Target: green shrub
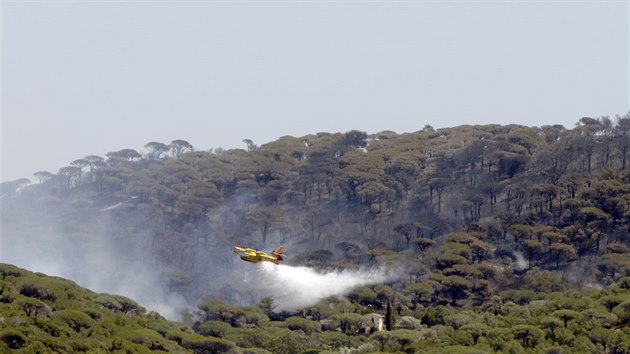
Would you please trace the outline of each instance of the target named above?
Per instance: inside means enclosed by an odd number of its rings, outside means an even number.
[[[591,341],[591,342],[595,344],[599,344],[603,346],[604,350],[606,350],[615,344],[618,340],[618,336],[613,330],[603,328],[599,328],[595,328],[588,333],[588,337]]]
[[[165,334],[165,338],[166,338],[179,344],[180,345],[182,344],[183,340],[188,334],[181,331],[182,330],[176,329],[171,329]]]
[[[232,326],[237,327],[260,327],[264,325],[269,322],[268,316],[263,313],[263,310],[257,307],[249,306],[245,306],[241,307],[237,307],[233,308],[234,317],[233,315],[230,322]]]
[[[475,344],[473,336],[469,333],[465,331],[461,330],[456,330],[450,338],[450,342],[449,343],[453,345],[458,345],[471,346]]]
[[[292,331],[288,331],[284,333],[279,335],[274,335],[269,347],[264,349],[269,350],[275,354],[287,354],[300,353],[308,348],[308,339],[304,336]]]
[[[245,348],[243,349],[242,350],[242,354],[271,354],[273,353],[269,351],[261,348]]]
[[[44,283],[30,280],[19,283],[19,293],[25,296],[36,298],[41,300],[50,301],[55,301],[58,296],[52,288],[48,286]]]
[[[78,332],[84,329],[92,327],[96,323],[91,317],[84,313],[76,310],[61,310],[54,313],[54,317],[59,319],[67,324],[71,328],[75,331]]]
[[[211,320],[218,320],[230,323],[235,314],[235,310],[233,307],[226,304],[221,301],[217,300],[212,300],[204,303],[198,304],[198,308],[203,311],[204,311],[206,315],[206,319]]]
[[[502,345],[502,353],[515,354],[523,353],[524,351],[523,347],[517,342],[513,340],[507,342]]]
[[[71,335],[71,331],[68,326],[67,326],[59,319],[53,318],[49,320],[40,320],[35,322],[36,326],[49,335],[53,337],[60,337],[64,335],[68,336]]]
[[[122,307],[120,311],[127,314],[134,314],[132,315],[145,314],[147,310],[134,301],[126,297],[118,295],[108,295],[110,296],[119,303]]]
[[[515,339],[520,339],[523,347],[528,348],[533,348],[542,340],[543,340],[545,335],[543,330],[531,325],[515,325],[512,329]]]
[[[159,320],[140,321],[143,326],[156,332],[163,336],[165,336],[167,332],[171,330],[173,326],[164,319]]]
[[[545,348],[543,353],[546,354],[561,354],[565,352],[562,347],[547,347],[549,348]]]
[[[624,277],[618,280],[617,284],[621,289],[626,289],[626,290],[630,289],[630,277]]]
[[[353,336],[349,336],[337,331],[326,331],[318,335],[318,338],[325,348],[330,349],[338,349],[344,347],[352,348],[353,347],[357,347],[362,343],[361,337]]]
[[[552,336],[550,338],[556,343],[560,345],[573,345],[575,338],[575,337],[572,331],[568,329],[564,328],[556,328]]]
[[[193,350],[197,353],[225,353],[235,349],[236,345],[232,342],[227,340],[218,338],[204,337],[200,335],[196,334],[192,334],[184,337],[181,345],[187,349]]]
[[[619,317],[619,321],[624,324],[630,322],[630,300],[626,300],[613,308],[612,312]]]
[[[114,296],[106,294],[99,294],[94,298],[91,300],[102,308],[105,308],[114,312],[121,312],[123,307],[115,298]]]
[[[69,335],[62,338],[48,337],[42,339],[41,341],[47,348],[55,353],[71,353],[73,350],[68,340]]]
[[[506,300],[510,300],[516,303],[516,304],[523,305],[528,303],[535,299],[536,292],[529,290],[524,290],[510,289],[512,290],[502,291],[501,296]]]
[[[21,269],[13,265],[7,264],[1,264],[0,262],[0,275],[2,279],[3,279],[10,276],[16,277],[20,277],[24,275],[24,271]]]
[[[510,329],[506,328],[494,328],[490,329],[486,335],[486,339],[493,349],[499,351],[503,346],[503,344],[513,339],[513,335]]]
[[[19,292],[15,289],[11,283],[0,281],[0,303],[10,303],[15,300],[15,299],[19,294]]]
[[[121,334],[123,338],[124,338],[132,342],[146,347],[152,350],[159,350],[168,351],[170,345],[168,344],[166,339],[154,331],[145,328],[136,329],[127,331]]]
[[[240,347],[248,348],[255,347],[264,348],[269,350],[273,337],[278,333],[290,332],[288,329],[280,328],[268,327],[264,329],[255,328],[237,329],[226,333],[225,339],[235,342]]]
[[[232,326],[222,321],[215,320],[211,320],[203,323],[199,328],[199,333],[206,336],[210,336],[214,337],[221,338],[225,337],[226,332],[232,328]]]
[[[31,342],[27,343],[24,347],[20,348],[19,352],[24,353],[49,353],[50,349],[43,343],[38,341],[34,342]]]
[[[598,348],[585,336],[579,336],[575,338],[573,345],[574,351],[578,353],[588,353],[597,352],[596,348]]]
[[[625,301],[630,299],[630,297],[624,294],[616,294],[614,295],[609,295],[601,297],[600,302],[601,304],[605,306],[608,311],[610,311],[615,307]]]
[[[461,330],[471,335],[472,339],[476,345],[479,339],[480,338],[486,336],[489,332],[490,331],[490,327],[484,323],[471,323],[461,327],[460,330]]]
[[[0,340],[6,343],[7,347],[11,349],[18,349],[25,345],[27,340],[25,335],[19,331],[15,329],[9,328],[0,331]]]
[[[36,317],[47,318],[51,317],[53,313],[52,308],[43,302],[37,299],[23,296],[20,296],[13,302],[18,306],[25,312],[27,316],[32,317]]]
[[[287,324],[287,328],[291,330],[302,330],[304,333],[309,334],[321,331],[321,325],[317,322],[301,317],[297,316],[293,316],[286,319],[285,322]]]
[[[486,354],[489,352],[482,349],[458,345],[452,346],[445,346],[427,349],[423,347],[416,346],[419,350],[418,352],[429,354],[446,354],[444,353],[453,354]]]

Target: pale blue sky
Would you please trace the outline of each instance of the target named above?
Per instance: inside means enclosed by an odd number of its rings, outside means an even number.
[[[143,145],[151,141],[167,143],[175,139],[187,139],[196,149],[245,147],[241,139],[249,138],[259,145],[285,135],[299,136],[319,132],[341,132],[356,129],[374,133],[384,130],[411,132],[430,124],[437,128],[464,124],[513,123],[535,126],[559,123],[571,128],[581,117],[623,114],[628,111],[628,1],[302,1],[201,1],[179,2],[157,1],[63,1],[2,1],[2,182],[32,175],[39,170],[54,172],[80,157],[128,148],[144,152]]]

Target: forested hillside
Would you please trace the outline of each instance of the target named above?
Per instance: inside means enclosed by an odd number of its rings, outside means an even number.
[[[169,143],[149,142],[142,153],[131,149],[77,159],[57,172],[36,172],[36,181],[21,180],[2,184],[2,212],[4,247],[10,240],[36,251],[41,234],[54,232],[54,242],[67,242],[84,251],[59,256],[86,262],[96,239],[131,259],[146,258],[159,273],[154,282],[193,303],[211,297],[232,305],[256,304],[262,296],[245,280],[244,268],[231,252],[233,243],[266,249],[285,244],[289,264],[331,269],[383,266],[399,271],[399,279],[380,287],[366,288],[351,299],[353,314],[361,313],[361,303],[383,314],[390,305],[398,315],[419,321],[415,328],[441,326],[423,340],[437,339],[446,325],[457,333],[484,316],[505,316],[512,311],[526,311],[518,323],[528,335],[507,331],[504,343],[515,339],[522,348],[534,348],[540,344],[573,347],[581,337],[610,351],[603,340],[588,338],[584,323],[571,327],[577,311],[596,309],[588,325],[616,338],[617,344],[629,334],[618,330],[627,324],[627,284],[620,280],[630,273],[630,115],[615,118],[581,118],[573,129],[555,125],[539,127],[488,125],[433,129],[430,125],[418,132],[399,134],[387,131],[373,134],[357,131],[282,138],[259,146],[246,138],[246,149],[198,151],[183,139]],[[487,329],[474,327],[457,345],[474,345],[480,337],[494,350],[502,349],[492,344]],[[382,351],[394,343],[384,338]],[[451,316],[466,316],[455,324]],[[565,297],[580,303],[563,303]],[[565,317],[557,311],[574,311]]]
[[[337,353],[391,352],[396,351],[434,353],[627,353],[630,349],[628,326],[630,319],[630,277],[626,278],[605,290],[550,292],[546,271],[532,273],[526,282],[525,290],[504,292],[479,306],[457,306],[431,305],[422,286],[410,286],[400,293],[385,285],[356,289],[346,298],[331,297],[312,306],[293,316],[273,312],[273,300],[262,298],[258,306],[235,307],[213,300],[200,304],[196,315],[186,317],[189,324],[168,321],[155,312],[148,312],[134,301],[122,296],[95,293],[66,280],[30,272],[10,265],[0,264],[0,351],[20,353],[78,352],[113,353],[241,353],[245,354]]]
[[[155,312],[149,312],[132,300],[122,296],[95,293],[67,280],[30,272],[10,265],[0,263],[0,352],[37,353],[111,352],[128,353],[149,353],[153,352],[174,353],[199,352],[240,352],[232,342],[215,338],[205,337],[195,333],[187,324],[168,321]]]

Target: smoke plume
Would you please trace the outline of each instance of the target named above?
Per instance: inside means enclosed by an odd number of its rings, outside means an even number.
[[[519,251],[514,251],[513,253],[516,259],[515,262],[515,268],[520,271],[521,270],[525,270],[527,267],[527,263],[522,253],[518,252]]]
[[[104,292],[126,296],[152,311],[156,311],[170,319],[178,319],[182,310],[188,307],[183,297],[169,290],[164,280],[165,269],[155,258],[151,251],[151,231],[141,230],[132,234],[121,232],[106,214],[101,214],[96,218],[85,218],[72,230],[64,230],[60,225],[61,215],[51,213],[47,216],[34,220],[4,219],[3,232],[0,238],[0,262],[9,263],[33,271],[69,279],[84,287],[96,292]]]

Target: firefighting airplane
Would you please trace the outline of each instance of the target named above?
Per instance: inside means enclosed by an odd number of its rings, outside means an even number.
[[[280,246],[273,251],[272,251],[270,255],[265,252],[256,250],[252,248],[242,248],[238,245],[234,245],[234,254],[243,253],[240,258],[245,261],[255,263],[266,261],[278,264],[284,259],[285,255],[283,254],[284,246]]]

